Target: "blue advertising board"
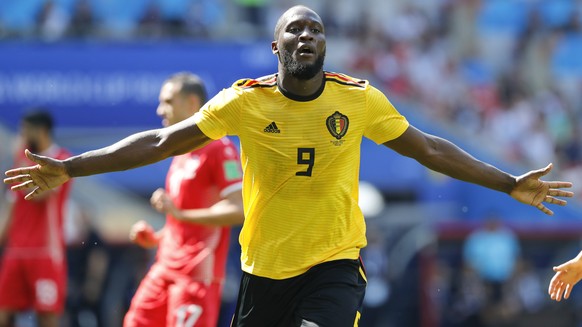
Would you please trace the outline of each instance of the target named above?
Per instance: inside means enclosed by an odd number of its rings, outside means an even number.
[[[47,43],[37,42],[0,42],[0,123],[16,132],[22,112],[32,106],[45,106],[54,112],[58,135],[68,134],[67,146],[75,153],[107,145],[135,131],[160,127],[160,118],[155,114],[160,86],[169,75],[182,71],[191,71],[201,76],[206,82],[210,97],[240,78],[258,77],[275,72],[277,64],[267,41],[240,44],[174,41],[143,43],[92,42]],[[481,218],[493,212],[505,217],[544,217],[533,208],[516,204],[509,196],[466,183],[449,179],[430,172],[412,159],[402,157],[365,139],[362,145],[361,179],[371,182],[384,192],[411,192],[416,199],[424,202],[447,201],[455,204],[455,209],[447,215],[465,219]],[[157,187],[163,187],[165,174],[169,165],[169,159],[161,163],[124,172],[105,174],[103,178],[146,196]],[[443,130],[411,114],[406,116],[416,125],[429,132],[450,138],[482,159],[491,161],[475,148],[467,147],[462,140],[452,138]],[[556,208],[556,214],[577,219],[581,214],[577,208]],[[397,106],[405,114],[410,113],[405,106]]]
[[[190,71],[200,75],[206,81],[209,94],[214,95],[221,89],[229,86],[239,78],[257,77],[275,72],[277,59],[272,55],[268,42],[241,44],[225,43],[167,42],[161,43],[98,43],[94,42],[36,43],[0,42],[0,122],[14,128],[23,110],[34,105],[47,106],[54,111],[59,127],[130,127],[159,126],[160,120],[155,114],[159,89],[163,81],[171,74],[182,71]]]

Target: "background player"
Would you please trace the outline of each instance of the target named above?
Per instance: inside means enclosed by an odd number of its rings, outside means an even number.
[[[16,312],[32,309],[36,311],[39,327],[55,327],[59,325],[59,317],[63,312],[66,294],[66,257],[63,230],[63,220],[71,183],[68,182],[30,201],[24,199],[26,191],[9,192],[9,213],[5,237],[6,241],[4,252],[0,266],[0,327],[11,326]],[[60,159],[64,159],[70,156],[68,151],[58,146],[53,140],[53,119],[50,113],[43,109],[36,109],[24,115],[20,125],[21,148],[35,149],[38,153]],[[15,166],[34,164],[19,152],[15,157]]]
[[[166,214],[166,223],[163,229],[155,233],[152,227],[143,220],[135,224],[130,233],[130,240],[143,247],[150,248],[159,245],[155,261],[136,292],[124,321],[126,327],[153,326],[215,327],[218,320],[230,233],[229,225],[242,224],[244,218],[242,206],[240,158],[234,145],[225,137],[194,151],[174,157],[166,179],[166,189],[156,189],[151,198],[151,205],[160,212]],[[205,87],[201,79],[191,73],[180,73],[170,77],[161,88],[157,113],[163,120],[163,126],[173,125],[191,116],[198,111],[207,98]]]
[[[272,49],[278,60],[278,73],[263,78],[242,80],[217,95],[191,118],[167,128],[137,133],[109,147],[84,153],[64,162],[27,153],[39,165],[7,171],[5,182],[17,184],[12,188],[37,187],[26,196],[31,198],[74,177],[128,169],[190,151],[227,134],[240,136],[243,168],[243,196],[245,207],[245,221],[240,237],[243,274],[233,326],[357,326],[366,283],[363,268],[358,260],[360,249],[366,245],[364,219],[358,204],[360,145],[364,136],[418,162],[431,169],[461,180],[506,193],[518,201],[535,207],[547,214],[553,214],[543,203],[566,205],[565,201],[556,197],[571,197],[572,193],[560,189],[572,185],[566,182],[546,182],[539,179],[551,171],[551,165],[516,177],[476,159],[446,140],[423,132],[409,125],[382,93],[365,81],[323,71],[326,46],[323,22],[317,13],[303,6],[296,6],[285,12],[277,22]]]

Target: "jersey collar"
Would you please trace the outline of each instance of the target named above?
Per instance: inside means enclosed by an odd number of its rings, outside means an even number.
[[[314,100],[318,98],[323,92],[325,88],[326,80],[324,75],[324,78],[322,79],[322,83],[318,90],[313,94],[306,96],[297,95],[289,92],[283,88],[281,87],[279,83],[277,83],[277,86],[280,92],[286,97],[292,100],[301,102],[305,102]],[[278,74],[276,74],[276,75],[278,79]]]

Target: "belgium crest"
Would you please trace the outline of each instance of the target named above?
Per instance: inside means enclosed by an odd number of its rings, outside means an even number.
[[[336,111],[326,119],[326,125],[330,134],[339,140],[345,135],[347,131],[349,126],[349,122],[348,117],[344,115],[337,111]]]

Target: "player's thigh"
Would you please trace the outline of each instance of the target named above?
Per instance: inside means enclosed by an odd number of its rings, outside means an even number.
[[[305,292],[295,312],[295,325],[305,327],[352,327],[358,325],[366,286],[365,274],[358,260],[338,260],[340,261],[327,263],[308,277],[310,281],[305,287]]]
[[[124,318],[124,327],[147,327],[164,326],[166,322],[168,303],[168,279],[164,276],[163,271],[154,264],[140,283],[131,301],[130,307]]]
[[[220,307],[221,300],[220,296],[221,290],[221,285],[217,283],[208,284],[191,280],[187,278],[182,278],[169,287],[168,316],[167,326],[200,327],[215,327],[217,323]]]
[[[38,312],[42,312],[59,314],[63,312],[66,296],[66,266],[64,260],[56,260],[49,257],[31,259],[26,261],[26,267],[28,279],[28,283],[34,291],[34,309]]]
[[[24,262],[20,259],[4,257],[0,266],[0,310],[4,312],[18,311],[27,309],[33,307],[34,294],[31,289],[27,284],[25,268]]]
[[[256,276],[243,272],[241,279],[235,312],[231,326],[234,327],[259,327],[282,326],[282,327],[293,326],[293,315],[298,299],[298,294],[302,288],[301,281],[301,276],[288,279],[277,280]]]

